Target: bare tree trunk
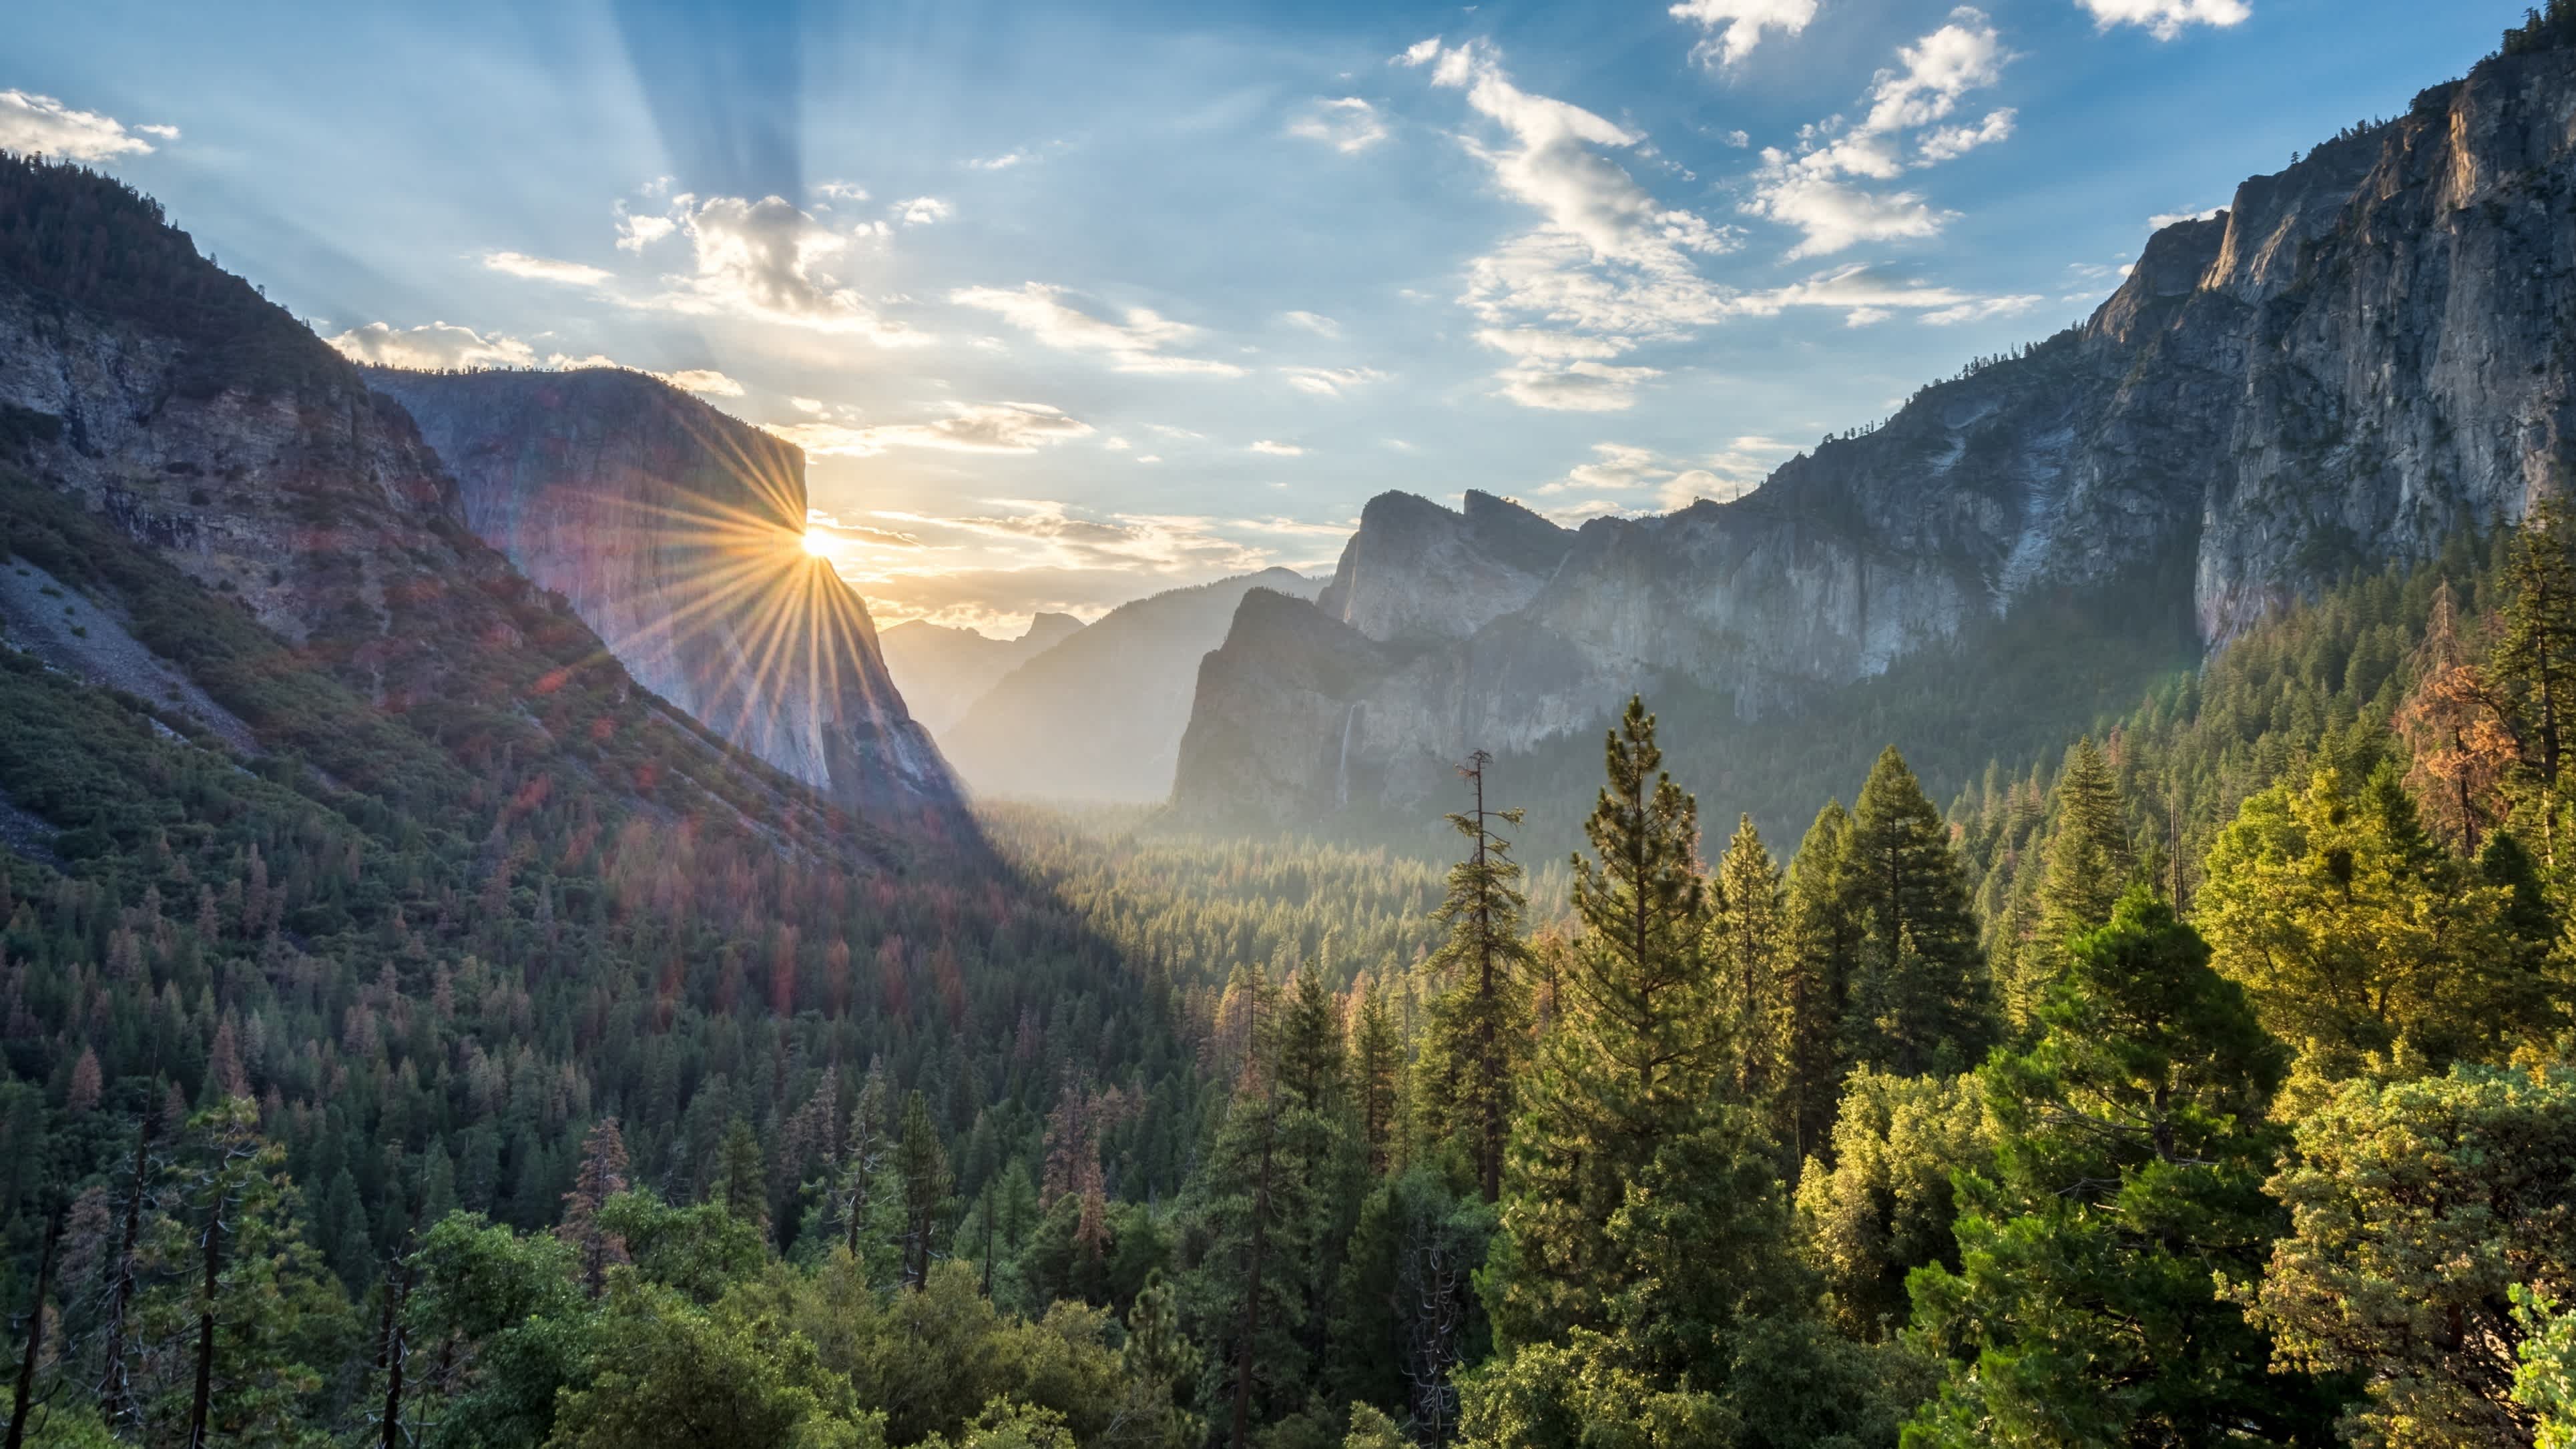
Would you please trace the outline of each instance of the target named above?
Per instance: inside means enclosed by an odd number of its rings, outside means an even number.
[[[380,1343],[381,1366],[387,1374],[387,1390],[383,1408],[382,1449],[398,1449],[402,1441],[400,1423],[404,1390],[404,1371],[407,1352],[407,1334],[402,1315],[411,1281],[412,1269],[408,1261],[401,1261],[385,1281],[386,1302],[383,1333]]]
[[[130,1410],[125,1365],[127,1314],[136,1285],[136,1266],[151,1142],[156,1121],[148,1106],[141,1118],[131,1175],[130,1194],[123,1220],[103,1326],[105,1349],[101,1379],[97,1392],[103,1420],[113,1432]]]
[[[205,1231],[202,1295],[191,1411],[186,1449],[207,1449],[216,1327],[215,1303],[220,1268],[221,1204],[220,1197],[209,1209]]]
[[[47,1298],[50,1288],[52,1270],[63,1226],[63,1213],[58,1207],[50,1218],[44,1238],[27,1331],[27,1339],[16,1386],[16,1398],[5,1438],[6,1449],[22,1449],[26,1427],[32,1412],[36,1374],[40,1360]]]

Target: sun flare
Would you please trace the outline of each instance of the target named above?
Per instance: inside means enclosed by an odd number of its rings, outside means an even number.
[[[802,548],[807,554],[817,557],[828,557],[832,551],[833,539],[827,530],[816,528],[808,528],[801,537]]]

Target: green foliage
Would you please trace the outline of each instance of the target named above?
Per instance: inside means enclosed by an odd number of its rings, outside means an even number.
[[[2208,1444],[2248,1430],[2271,1442],[2319,1440],[2314,1396],[2298,1381],[2266,1375],[2267,1344],[2234,1307],[2218,1299],[2211,1272],[2253,1273],[2277,1230],[2276,1211],[2260,1191],[2278,1142],[2265,1116],[2284,1061],[2236,987],[2209,969],[2207,947],[2162,904],[2138,890],[2122,899],[2109,925],[2073,944],[2066,972],[2040,1008],[2041,1039],[2026,1055],[1998,1054],[1983,1070],[2000,1146],[1989,1171],[1960,1170],[1959,1270],[1929,1264],[1910,1279],[1918,1341],[1954,1365],[1938,1399],[1906,1428],[1908,1449],[1950,1445]]]
[[[1960,863],[1952,850],[1949,829],[1895,748],[1884,750],[1852,810],[1850,827],[1837,853],[1844,910],[1862,931],[1857,954],[1845,970],[1851,993],[1845,1027],[1847,1060],[1909,1073],[1963,1070],[1976,1062],[1995,1035],[1988,979]]]
[[[2290,1230],[2274,1248],[2259,1285],[2243,1282],[2235,1294],[2273,1335],[2283,1365],[2314,1372],[2359,1374],[2369,1399],[2351,1414],[2349,1437],[2364,1445],[2462,1446],[2529,1442],[2545,1406],[2517,1395],[2529,1343],[2552,1331],[2516,1305],[2514,1295],[2531,1285],[2562,1294],[2576,1274],[2576,1071],[2561,1067],[2515,1071],[2458,1066],[2448,1076],[2390,1083],[2348,1082],[2298,1125],[2296,1147],[2269,1188],[2290,1210]]]
[[[556,1449],[871,1449],[885,1444],[881,1414],[859,1414],[848,1379],[826,1372],[811,1342],[780,1330],[777,1322],[720,1305],[711,1311],[620,1269],[613,1276],[594,1351],[596,1371],[584,1386],[565,1390],[549,1445]]]
[[[2535,1421],[2534,1449],[2569,1449],[2576,1444],[2576,1312],[2561,1311],[2557,1299],[2545,1292],[2515,1284],[2512,1292],[2518,1326],[2525,1332],[2514,1381],[2514,1401]]]
[[[1888,1338],[1908,1317],[1907,1278],[1914,1269],[1937,1263],[1956,1271],[1954,1168],[1991,1160],[1996,1145],[1981,1078],[1906,1077],[1864,1069],[1850,1076],[1832,1134],[1830,1159],[1811,1159],[1797,1185],[1796,1202],[1805,1254],[1822,1275],[1830,1317],[1845,1335],[1868,1342]]]
[[[2199,914],[2223,974],[2243,985],[2269,1030],[2296,1048],[2300,1068],[2293,1103],[2309,1102],[2327,1083],[2365,1071],[2385,1072],[2432,1066],[2529,1040],[2547,1025],[2547,1003],[2536,980],[2514,971],[2502,924],[2511,897],[2429,840],[2391,770],[2383,768],[2358,793],[2332,768],[2317,771],[2303,791],[2280,785],[2251,797],[2211,850]]]

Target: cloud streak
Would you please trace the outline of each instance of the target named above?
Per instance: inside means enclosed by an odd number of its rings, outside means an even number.
[[[1199,330],[1144,308],[1129,309],[1121,322],[1109,321],[1068,304],[1064,288],[1031,281],[1016,289],[976,287],[953,290],[949,299],[955,304],[995,314],[1051,349],[1103,356],[1115,371],[1154,375],[1242,376],[1245,370],[1238,365],[1169,351],[1199,336]]]

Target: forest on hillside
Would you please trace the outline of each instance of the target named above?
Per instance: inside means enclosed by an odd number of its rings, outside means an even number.
[[[157,721],[152,707],[0,653],[0,792],[57,833],[1,862],[0,1170],[16,1443],[530,1445],[2548,1444],[2576,1429],[2576,1070],[2567,1059],[2576,575],[2569,523],[2545,509],[2525,531],[2347,583],[2261,628],[2038,769],[1998,767],[1941,810],[1894,747],[1790,849],[1748,820],[1703,822],[1642,701],[1609,734],[1581,855],[1525,873],[1506,768],[1462,776],[1452,869],[1323,842],[1191,841],[1023,808],[987,814],[988,845],[852,875],[724,832],[605,819],[582,786],[449,796],[437,757],[319,731],[311,760],[238,761]],[[16,494],[9,567],[61,567],[68,519]],[[279,674],[242,671],[246,712]]]

